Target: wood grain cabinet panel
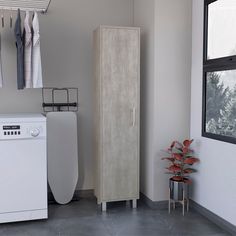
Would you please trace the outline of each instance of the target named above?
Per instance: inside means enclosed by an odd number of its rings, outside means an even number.
[[[140,28],[135,28],[100,26],[94,33],[95,69],[95,78],[96,82],[95,91],[95,127],[96,133],[95,170],[96,176],[95,183],[95,193],[99,203],[103,203],[103,210],[106,210],[106,202],[126,200],[133,200],[134,207],[139,196],[139,157],[140,101]]]

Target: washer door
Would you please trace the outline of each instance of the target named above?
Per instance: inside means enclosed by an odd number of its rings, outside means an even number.
[[[1,192],[0,197],[0,213],[5,213],[43,209],[47,209],[47,171],[46,148],[46,139],[20,139],[16,140],[0,140],[0,188]]]

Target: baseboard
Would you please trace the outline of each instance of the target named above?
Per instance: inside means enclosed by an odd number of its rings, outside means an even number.
[[[77,201],[81,198],[94,198],[94,190],[76,190],[73,197],[72,201]],[[51,204],[56,202],[52,193],[53,192],[48,192],[48,200],[49,204]]]
[[[207,218],[211,221],[216,224],[221,228],[233,235],[236,235],[236,226],[230,223],[212,212],[195,202],[196,201],[191,200],[190,203],[190,208],[194,209],[197,212]]]
[[[162,210],[164,209],[168,209],[168,201],[161,201],[155,202],[151,200],[146,196],[144,194],[140,193],[140,200],[143,201],[146,205],[152,209]]]

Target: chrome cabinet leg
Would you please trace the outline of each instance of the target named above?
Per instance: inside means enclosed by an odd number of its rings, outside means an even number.
[[[107,210],[107,203],[106,202],[102,202],[102,212],[106,212]]]
[[[132,200],[132,205],[133,209],[136,209],[137,207],[137,200],[135,199],[136,200]]]

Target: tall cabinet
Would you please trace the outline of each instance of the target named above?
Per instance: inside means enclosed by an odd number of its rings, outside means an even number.
[[[95,194],[97,198],[98,204],[102,204],[102,210],[106,212],[106,203],[116,201],[131,200],[135,209],[139,195],[139,153],[140,115],[140,28],[100,26],[94,33],[95,67],[95,79],[96,83],[95,90],[95,130],[96,134],[95,167]]]

